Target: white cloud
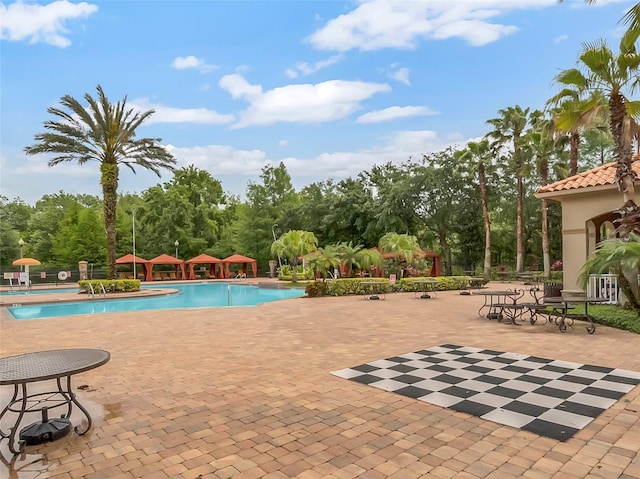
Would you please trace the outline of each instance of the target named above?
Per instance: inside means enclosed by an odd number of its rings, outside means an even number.
[[[556,0],[442,0],[420,1],[390,0],[360,0],[360,4],[353,10],[329,21],[307,39],[316,49],[344,51],[355,49],[370,51],[386,48],[414,49],[420,39],[446,39],[455,37],[464,39],[473,46],[485,45],[517,31],[517,26],[493,23],[491,19],[511,10],[550,6],[556,4]]]
[[[554,38],[553,42],[556,44],[560,43],[567,40],[570,37],[566,34],[564,34]]]
[[[319,70],[327,67],[344,60],[344,55],[338,54],[339,55],[334,55],[324,60],[319,61],[311,65],[305,62],[298,62],[295,67],[296,68],[287,69],[285,73],[290,78],[297,78],[301,74],[305,76],[309,75]]]
[[[410,72],[408,68],[404,67],[403,67],[394,72],[388,74],[389,77],[400,82],[409,86],[411,85],[409,79],[409,74]]]
[[[282,161],[292,178],[316,181],[331,178],[342,178],[353,176],[376,165],[405,162],[410,157],[417,158],[435,151],[439,151],[449,146],[461,145],[465,143],[461,141],[454,142],[440,138],[436,132],[427,130],[405,130],[392,133],[382,144],[353,151],[326,152],[313,157],[288,157],[282,158],[270,157],[264,150],[240,150],[228,145],[213,145],[184,148],[169,146],[167,147],[176,158],[179,167],[190,165],[210,171],[214,175],[231,175],[258,176],[265,165],[277,166]],[[457,139],[461,136],[456,133],[451,135]]]
[[[183,70],[184,69],[194,69],[198,70],[203,73],[209,72],[215,70],[217,66],[208,64],[202,59],[198,58],[194,56],[189,56],[185,57],[176,57],[171,64],[172,68]]]
[[[426,107],[410,106],[402,107],[398,106],[394,106],[385,109],[369,112],[360,116],[357,120],[358,123],[376,123],[411,117],[419,116],[434,115],[439,113]]]
[[[361,108],[360,102],[380,92],[387,92],[392,89],[386,84],[372,83],[357,81],[332,80],[316,84],[294,84],[276,88],[263,92],[261,85],[251,85],[239,74],[223,76],[219,83],[221,88],[229,92],[235,99],[242,98],[251,104],[240,115],[240,119],[232,128],[238,128],[254,125],[268,125],[281,122],[317,123],[334,121],[348,116]]]
[[[282,147],[287,146],[288,144],[288,140],[282,139],[284,140],[279,140],[278,145]]]
[[[66,0],[59,0],[45,5],[29,4],[18,1],[7,6],[0,2],[0,40],[18,41],[29,40],[32,44],[43,42],[54,46],[64,48],[72,44],[66,34],[70,33],[64,26],[64,21],[87,18],[98,10],[97,6],[85,2],[77,3],[72,3]]]
[[[146,126],[156,123],[181,123],[204,124],[224,124],[234,122],[235,116],[231,114],[221,114],[205,108],[190,108],[183,109],[170,107],[159,104],[153,104],[149,102],[147,98],[139,98],[127,103],[133,108],[140,111],[155,110],[155,113],[146,120],[143,125]]]

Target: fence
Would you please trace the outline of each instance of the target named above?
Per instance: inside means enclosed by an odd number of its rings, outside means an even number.
[[[607,299],[606,304],[618,304],[618,279],[616,274],[601,274],[599,275],[590,275],[587,290],[587,297],[593,297]]]

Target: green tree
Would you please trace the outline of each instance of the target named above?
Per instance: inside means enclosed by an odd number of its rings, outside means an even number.
[[[414,235],[404,234],[399,234],[395,232],[388,232],[380,238],[378,246],[385,253],[391,253],[394,255],[399,266],[404,265],[402,264],[410,265],[416,255],[420,256],[421,248],[417,239]],[[400,277],[403,277],[403,268],[400,267]]]
[[[272,243],[271,248],[272,254],[277,254],[284,258],[288,259],[292,268],[292,281],[297,283],[297,266],[299,262],[299,258],[311,252],[316,251],[317,247],[317,239],[311,232],[299,230],[290,230]]]
[[[359,244],[354,246],[351,241],[347,243],[345,242],[338,243],[336,247],[337,253],[340,260],[345,269],[345,273],[347,277],[351,277],[353,273],[353,268],[361,267],[358,261],[358,256],[359,252],[363,249],[363,246]]]
[[[120,165],[126,166],[135,172],[134,166],[139,166],[152,171],[159,176],[162,168],[173,171],[175,160],[168,150],[158,143],[162,140],[155,138],[136,138],[136,129],[153,114],[154,110],[143,112],[137,112],[133,109],[127,109],[126,98],[113,104],[109,101],[100,85],[97,85],[97,100],[87,93],[84,98],[88,105],[88,109],[70,95],[63,96],[60,101],[63,108],[49,107],[47,112],[59,119],[46,121],[43,126],[48,132],[35,134],[36,144],[25,148],[27,155],[50,154],[54,156],[47,164],[53,166],[67,162],[77,162],[81,165],[89,161],[97,161],[100,165],[103,207],[103,217],[107,248],[107,278],[115,278],[116,268],[116,221],[117,193]]]
[[[638,84],[638,76],[640,65],[640,55],[636,52],[635,43],[640,32],[628,31],[620,41],[620,54],[615,54],[604,40],[585,44],[579,58],[579,68],[566,69],[556,76],[556,81],[565,88],[553,98],[560,100],[566,96],[571,97],[577,91],[590,92],[600,90],[604,92],[608,98],[611,131],[614,141],[614,156],[616,163],[616,171],[615,180],[623,196],[623,206],[617,211],[621,217],[616,230],[620,236],[625,237],[632,233],[640,233],[640,210],[635,201],[635,186],[636,175],[632,168],[632,139],[636,132],[630,127],[636,123],[632,120],[640,114],[640,102],[630,100],[628,95],[634,91]]]
[[[486,168],[492,166],[493,151],[491,150],[488,139],[484,139],[479,142],[471,142],[467,143],[466,148],[460,151],[455,154],[457,159],[463,162],[467,162],[471,169],[475,169],[477,173],[479,188],[485,238],[484,249],[483,276],[489,277],[491,273],[491,221],[489,211],[487,187]]]
[[[314,255],[309,260],[310,266],[315,272],[319,272],[323,276],[323,280],[325,280],[329,272],[333,269],[338,269],[340,266],[340,260],[335,245],[328,245],[322,249],[322,247],[318,248]]]
[[[524,212],[523,208],[524,198],[523,170],[525,165],[525,159],[521,151],[522,137],[529,124],[530,114],[529,108],[524,109],[518,105],[497,111],[499,116],[486,122],[495,128],[485,136],[492,141],[496,147],[505,146],[510,147],[512,152],[511,156],[510,167],[515,176],[516,182],[516,272],[522,272],[524,264],[524,223],[523,218]]]

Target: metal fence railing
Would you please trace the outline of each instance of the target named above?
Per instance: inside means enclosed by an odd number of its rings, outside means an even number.
[[[587,290],[587,296],[596,298],[607,299],[606,304],[618,304],[618,294],[619,290],[618,285],[618,277],[614,274],[600,274],[598,275],[590,275]]]

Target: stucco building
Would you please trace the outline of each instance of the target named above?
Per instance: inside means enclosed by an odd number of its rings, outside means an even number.
[[[579,272],[586,259],[595,249],[598,242],[612,236],[615,228],[613,222],[616,217],[613,211],[623,206],[623,198],[614,181],[616,166],[614,161],[540,188],[535,197],[559,202],[562,208],[563,268],[563,283],[565,289],[581,289],[578,283]],[[640,157],[633,162],[633,169],[640,178]],[[636,191],[640,192],[640,181],[636,181]]]

